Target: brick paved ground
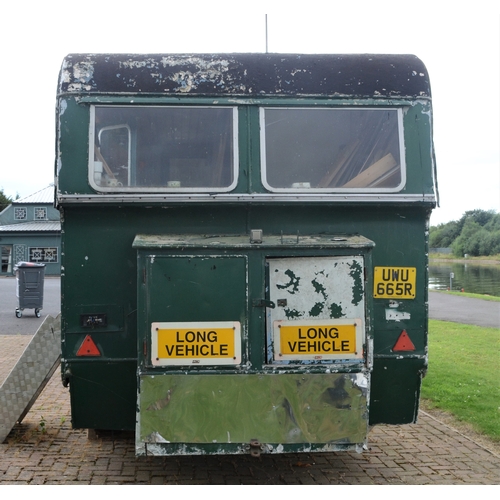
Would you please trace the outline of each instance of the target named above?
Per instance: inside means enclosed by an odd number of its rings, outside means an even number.
[[[377,426],[369,433],[370,451],[363,454],[348,453],[264,455],[257,459],[246,456],[168,457],[135,458],[133,435],[104,435],[93,441],[89,440],[85,431],[71,429],[70,422],[68,390],[62,387],[57,371],[22,423],[17,425],[0,448],[0,484],[260,484],[469,484],[500,485],[500,457],[428,414],[421,413],[418,424],[403,426]],[[0,384],[31,338],[25,336],[0,336]]]

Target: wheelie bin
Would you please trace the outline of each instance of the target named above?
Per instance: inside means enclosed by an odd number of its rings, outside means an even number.
[[[17,285],[16,292],[18,299],[18,306],[15,311],[18,318],[22,317],[22,313],[24,309],[34,309],[36,317],[40,317],[43,306],[45,264],[26,262],[20,262],[15,266],[15,270]]]

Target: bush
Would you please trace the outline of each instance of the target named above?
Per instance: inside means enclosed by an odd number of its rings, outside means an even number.
[[[429,244],[430,248],[451,248],[454,255],[461,257],[466,254],[473,256],[486,256],[500,254],[500,214],[492,210],[488,211],[480,210],[472,210],[464,213],[460,220],[434,226],[430,228],[429,237]]]
[[[458,238],[452,243],[452,250],[455,255],[461,257],[466,254],[473,256],[483,256],[494,255],[500,253],[500,230],[492,231],[487,230],[486,227],[482,227],[476,222],[472,220],[467,220]]]
[[[452,221],[447,223],[438,225],[437,227],[431,227],[430,230],[429,240],[429,244],[431,248],[449,248],[457,237],[460,235],[460,229],[459,225],[457,221]]]
[[[478,223],[471,219],[466,220],[459,236],[452,244],[452,250],[454,255],[462,257],[465,254],[476,256],[479,256],[479,244],[476,238],[477,234],[483,229]]]

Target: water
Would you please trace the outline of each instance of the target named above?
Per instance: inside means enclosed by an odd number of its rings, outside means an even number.
[[[429,265],[429,290],[447,290],[450,286],[450,273],[454,273],[454,277],[452,280],[452,290],[462,290],[465,292],[483,294],[487,294],[500,297],[500,266],[495,266],[482,264],[460,263],[443,263],[431,262]]]

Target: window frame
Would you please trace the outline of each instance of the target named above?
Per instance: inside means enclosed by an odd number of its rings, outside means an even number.
[[[8,274],[12,274],[13,264],[14,250],[14,246],[11,244],[0,244],[0,274],[3,275]]]
[[[148,104],[128,104],[91,104],[90,107],[88,161],[88,181],[90,186],[97,192],[105,194],[124,193],[136,194],[145,193],[171,194],[224,193],[232,191],[237,187],[239,179],[239,139],[238,106],[210,105],[211,106],[197,105]],[[95,162],[93,159],[95,156],[95,111],[97,107],[118,108],[142,108],[209,109],[232,109],[232,139],[233,143],[232,162],[232,172],[233,178],[230,185],[222,187],[195,187],[143,186],[104,186],[98,185],[95,181]],[[133,143],[133,135],[129,144],[129,151],[137,147]],[[129,183],[132,164],[131,158],[129,155]],[[122,123],[115,126],[118,127],[124,127],[128,125]],[[112,126],[102,127],[110,129]]]
[[[35,207],[34,210],[34,220],[37,221],[44,221],[48,220],[48,212],[47,207]],[[39,217],[37,214],[38,211],[43,211],[43,217]]]
[[[42,263],[46,264],[57,263],[59,262],[59,248],[56,246],[29,246],[28,249],[28,261],[34,263]],[[46,250],[55,251],[55,260],[45,260]],[[42,258],[38,260],[32,260],[32,251],[35,251],[39,249],[42,253]]]
[[[28,220],[28,214],[27,207],[14,207],[14,220],[24,221]],[[19,217],[18,213],[24,211],[24,216]]]
[[[259,106],[259,126],[260,148],[260,167],[261,183],[266,190],[272,193],[286,193],[291,194],[298,193],[302,194],[341,193],[349,194],[356,193],[394,193],[402,191],[406,185],[406,168],[403,117],[403,108],[386,106],[355,107],[351,106],[339,107],[320,106],[316,107],[308,106],[280,106],[270,105],[270,106]],[[346,111],[365,111],[369,110],[384,111],[392,111],[397,113],[397,122],[398,138],[400,158],[399,157],[401,182],[396,186],[387,188],[379,187],[358,187],[354,188],[334,187],[321,188],[309,187],[275,187],[271,186],[267,179],[266,148],[266,125],[265,118],[266,110],[275,110],[273,109],[307,110],[318,110],[333,111],[337,110]]]

